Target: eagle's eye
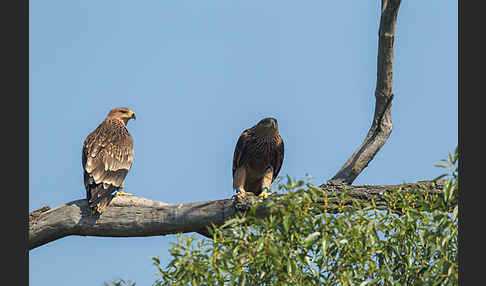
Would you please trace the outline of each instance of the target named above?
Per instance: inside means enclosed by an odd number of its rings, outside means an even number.
[[[272,126],[273,124],[271,120],[266,120],[262,123],[266,126]]]
[[[128,113],[128,111],[124,110],[120,110],[121,113]]]

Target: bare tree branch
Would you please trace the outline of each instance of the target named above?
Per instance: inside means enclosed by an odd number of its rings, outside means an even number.
[[[394,94],[392,94],[393,72],[394,38],[397,15],[401,0],[382,0],[382,11],[379,32],[378,54],[377,67],[377,79],[375,93],[375,111],[372,125],[366,137],[362,143],[330,181],[348,184],[350,185],[356,178],[368,165],[377,153],[386,142],[392,131],[391,110]]]
[[[171,205],[158,201],[133,196],[127,197],[123,196],[114,198],[100,217],[92,215],[85,199],[73,201],[55,208],[44,207],[31,213],[29,221],[29,250],[69,235],[89,236],[118,237],[136,237],[164,235],[178,233],[198,232],[211,238],[206,228],[212,224],[220,225],[237,214],[238,210],[235,206],[235,202],[231,199]],[[377,205],[384,204],[386,194],[401,187],[416,188],[425,193],[436,194],[441,194],[444,185],[442,181],[424,181],[413,184],[376,186],[350,186],[342,184],[328,184],[322,189],[328,193],[328,199],[339,198],[340,194],[344,191],[358,201],[367,202],[373,200]],[[258,216],[262,217],[270,214],[264,204],[259,204]]]

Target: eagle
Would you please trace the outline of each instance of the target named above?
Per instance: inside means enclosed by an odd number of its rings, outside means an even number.
[[[237,191],[237,196],[244,196],[247,191],[261,198],[265,198],[272,194],[265,192],[270,190],[270,185],[278,175],[282,165],[284,157],[284,143],[279,133],[277,119],[269,117],[261,120],[254,126],[243,131],[238,140],[234,152],[232,169],[233,179],[233,189]]]
[[[88,203],[93,214],[101,214],[114,197],[114,192],[117,195],[131,195],[122,191],[125,178],[131,168],[134,156],[133,139],[126,127],[127,123],[131,119],[136,119],[135,113],[126,107],[112,108],[102,123],[92,132],[85,139],[82,150],[82,162],[84,182]]]

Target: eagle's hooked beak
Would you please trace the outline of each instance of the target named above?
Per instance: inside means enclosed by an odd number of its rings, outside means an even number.
[[[130,111],[130,119],[132,119],[136,120],[136,116],[134,112],[132,111]]]

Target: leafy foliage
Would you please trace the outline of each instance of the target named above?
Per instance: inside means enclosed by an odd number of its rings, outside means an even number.
[[[327,193],[304,180],[296,181],[287,176],[287,184],[280,184],[279,188],[284,191],[284,195],[261,203],[271,210],[269,215],[259,219],[257,215],[258,205],[219,227],[214,227],[213,240],[198,240],[193,236],[179,235],[177,243],[173,243],[170,252],[172,260],[166,267],[162,267],[158,258],[152,258],[161,278],[154,282],[154,286],[169,285],[458,285],[458,226],[458,208],[456,202],[458,194],[457,149],[454,155],[450,154],[446,163],[438,166],[449,168],[450,176],[446,181],[443,195],[426,194],[410,189],[399,189],[386,195],[386,204],[377,206],[373,201],[367,204],[359,202],[343,193],[339,201],[331,202]],[[337,213],[328,212],[334,203],[339,209]]]
[[[136,284],[136,283],[129,280],[126,281],[122,279],[120,279],[116,281],[112,281],[111,284],[113,286],[135,286]],[[110,285],[106,282],[104,282],[104,286],[108,286]]]

